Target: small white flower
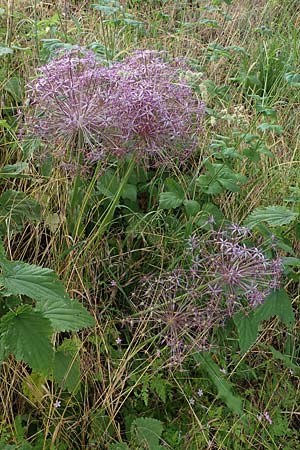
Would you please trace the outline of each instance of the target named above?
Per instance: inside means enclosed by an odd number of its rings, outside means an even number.
[[[193,406],[195,404],[195,400],[192,398],[189,399],[189,404]]]
[[[200,388],[197,392],[197,394],[200,398],[201,397],[203,396],[203,392]]]
[[[53,406],[55,407],[53,408],[60,408],[61,406],[61,401],[60,400],[56,400]]]
[[[119,345],[122,343],[122,339],[119,337],[114,341]]]

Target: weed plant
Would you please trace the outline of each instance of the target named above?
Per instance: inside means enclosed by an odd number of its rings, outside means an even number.
[[[165,0],[29,1],[14,0],[0,6],[0,106],[0,401],[0,450],[115,450],[300,449],[299,424],[299,240],[300,236],[299,131],[299,6],[296,0],[234,0]]]

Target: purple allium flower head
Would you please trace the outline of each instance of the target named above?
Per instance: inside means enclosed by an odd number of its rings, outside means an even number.
[[[149,51],[137,51],[123,61],[112,65],[108,71],[110,80],[115,80],[107,105],[109,112],[110,123],[116,134],[113,140],[128,151],[136,150],[145,160],[154,159],[156,164],[169,164],[175,158],[179,158],[181,162],[187,157],[195,147],[201,126],[201,119],[204,113],[204,104],[198,100],[192,89],[182,75],[186,68],[183,62],[179,61],[175,64],[164,62],[161,52]]]
[[[71,50],[59,53],[57,57],[44,66],[39,68],[40,76],[29,85],[29,95],[32,106],[36,109],[31,117],[27,117],[27,123],[32,134],[54,144],[76,142],[76,147],[82,138],[81,145],[88,143],[94,144],[99,137],[105,125],[105,119],[103,108],[106,93],[102,86],[105,81],[105,76],[102,69],[98,67],[94,53],[79,47]]]
[[[271,290],[279,288],[282,271],[282,265],[279,258],[272,260],[267,258],[259,247],[247,246],[243,240],[253,238],[250,231],[235,225],[222,232],[216,232],[212,230],[205,236],[192,235],[189,240],[188,261],[184,266],[162,274],[158,277],[152,276],[145,278],[135,294],[135,298],[143,298],[138,308],[138,320],[151,324],[151,331],[155,331],[156,335],[160,336],[161,342],[169,348],[172,363],[181,363],[187,354],[192,350],[201,351],[210,347],[212,332],[215,327],[224,326],[224,320],[240,310],[249,310],[262,304]]]
[[[61,144],[83,152],[88,161],[95,162],[110,154],[118,158],[129,153],[135,153],[145,162],[156,165],[174,163],[174,158],[181,163],[188,157],[195,147],[201,126],[201,119],[204,113],[204,105],[197,97],[184,76],[184,72],[187,68],[183,61],[166,62],[160,52],[150,51],[139,51],[126,58],[121,62],[115,62],[109,68],[99,65],[93,52],[79,47],[58,53],[57,57],[39,69],[40,76],[30,84],[28,91],[32,113],[27,114],[26,121],[28,129],[33,136],[42,138],[45,142],[56,145]]]
[[[227,308],[227,313],[231,315],[247,301],[251,307],[255,307],[262,303],[271,290],[279,288],[282,271],[282,267],[280,259],[269,260],[259,248],[246,246],[242,241],[245,236],[250,236],[251,234],[249,230],[243,228],[237,229],[236,225],[221,233],[215,233],[212,240],[207,244],[212,244],[208,253],[206,249],[202,254],[198,268],[199,271],[205,271],[208,282],[212,292],[218,290],[226,300]]]

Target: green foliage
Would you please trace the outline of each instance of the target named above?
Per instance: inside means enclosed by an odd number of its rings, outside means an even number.
[[[29,305],[25,305],[18,308],[13,312],[9,312],[1,319],[0,326],[0,358],[2,361],[10,354],[14,354],[16,359],[25,361],[35,370],[43,372],[48,371],[52,365],[53,354],[53,350],[50,342],[50,338],[53,331],[49,320],[44,317],[40,312],[34,311]]]
[[[36,370],[46,372],[53,366],[53,350],[50,338],[54,331],[79,330],[87,326],[92,326],[94,322],[89,313],[75,300],[70,300],[62,284],[52,270],[17,261],[8,261],[3,252],[0,256],[0,264],[2,271],[0,282],[4,290],[1,294],[9,298],[15,296],[28,297],[36,301],[34,308],[26,304],[19,306],[13,311],[8,312],[1,318],[0,327],[0,341],[1,351],[0,356],[2,360],[12,353],[19,360],[23,360]],[[62,364],[59,350],[55,363],[56,371],[58,375],[62,373]],[[75,365],[66,381],[69,386],[75,384],[74,379]],[[64,361],[67,363],[68,358]]]
[[[229,409],[233,412],[241,416],[243,413],[242,404],[242,400],[239,396],[232,394],[232,389],[231,382],[227,381],[225,377],[221,375],[221,369],[217,366],[208,353],[195,353],[193,356],[196,362],[201,364],[203,369],[206,371],[217,389],[219,397],[224,401]]]
[[[274,316],[278,316],[286,326],[290,327],[294,325],[295,319],[294,314],[290,298],[284,290],[280,289],[281,290],[276,290],[269,294],[262,305],[258,307],[247,315],[241,312],[234,315],[234,321],[238,331],[240,348],[242,353],[247,352],[252,345],[256,342],[259,332],[259,327],[262,321],[268,320]]]
[[[131,431],[132,439],[137,442],[141,446],[149,450],[161,450],[164,448],[158,444],[163,430],[163,424],[159,421],[155,419],[149,418],[136,418],[132,423],[131,427]]]
[[[207,174],[200,176],[197,181],[201,191],[207,194],[215,195],[220,194],[227,190],[231,192],[240,192],[240,186],[245,183],[248,179],[244,175],[234,172],[231,168],[224,164],[215,163],[211,163],[207,161],[205,164],[205,168],[207,169]]]
[[[33,199],[29,198],[25,193],[12,190],[5,190],[0,196],[0,231],[4,232],[4,221],[9,220],[12,225],[14,225],[18,231],[25,220],[34,221],[39,221],[41,217],[40,205]],[[6,165],[3,170],[9,170]]]
[[[252,228],[263,222],[267,222],[269,226],[273,227],[285,225],[290,223],[294,221],[298,217],[298,213],[295,212],[288,208],[284,206],[268,206],[266,207],[260,207],[255,209],[248,217],[245,222],[245,225]]]

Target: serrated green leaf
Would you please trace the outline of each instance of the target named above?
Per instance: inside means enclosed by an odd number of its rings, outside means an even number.
[[[179,197],[176,193],[172,192],[164,192],[159,194],[159,207],[162,209],[168,210],[170,209],[174,209],[182,205],[183,201],[182,197]]]
[[[78,390],[80,386],[80,360],[78,350],[78,346],[75,341],[69,340],[65,340],[61,346],[57,350],[54,357],[53,371],[54,379],[60,386],[62,389],[66,389],[70,393],[74,392]]]
[[[40,206],[36,201],[28,197],[25,193],[12,190],[6,190],[0,197],[0,219],[9,217],[11,219],[15,221],[19,221],[25,219],[37,221],[41,219]]]
[[[254,227],[262,222],[267,222],[269,226],[279,226],[288,224],[295,220],[298,216],[298,213],[294,212],[288,208],[284,206],[269,206],[257,208],[251,213],[245,221],[245,225],[250,228]]]
[[[64,299],[48,300],[40,302],[37,302],[36,310],[41,312],[43,316],[49,319],[54,330],[57,331],[77,331],[84,328],[93,326],[95,323],[94,319],[86,309],[75,299],[71,300],[69,299]]]
[[[255,309],[254,313],[256,320],[262,321],[267,320],[274,316],[278,316],[282,321],[285,325],[290,326],[294,325],[295,319],[290,297],[287,294],[285,290],[279,289],[271,292],[267,297],[262,305]]]
[[[158,450],[159,446],[159,440],[161,436],[163,429],[163,425],[161,421],[151,418],[136,418],[132,423],[131,428],[131,432],[132,436],[134,436],[137,443],[147,449],[152,450]]]
[[[57,301],[68,300],[68,296],[62,284],[53,270],[46,268],[44,268],[19,261],[5,261],[1,260],[0,264],[3,270],[2,274],[3,278],[3,284],[9,293],[15,295],[25,295],[37,301]]]
[[[17,163],[12,165],[7,165],[0,169],[0,178],[6,178],[4,179],[11,178],[20,178],[20,174],[25,170],[28,168],[28,163],[22,162]]]
[[[188,216],[195,216],[200,210],[200,203],[194,200],[184,200],[183,204],[184,204],[185,209]]]
[[[274,132],[278,134],[282,134],[283,133],[283,129],[280,125],[272,124],[266,122],[261,124],[256,128],[263,132],[269,131]]]
[[[41,313],[32,310],[29,305],[19,307],[15,312],[9,312],[1,319],[0,326],[0,342],[2,349],[2,356],[6,357],[9,354],[13,354],[18,361],[22,360],[29,364],[31,368],[42,372],[47,371],[51,368],[53,360],[53,350],[50,341],[50,337],[53,331],[49,320],[44,317]]]
[[[201,363],[201,367],[207,372],[218,391],[219,397],[225,402],[229,409],[239,415],[243,415],[242,403],[242,399],[232,393],[232,388],[230,382],[225,379],[221,374],[220,369],[214,362],[211,357],[208,353],[194,353],[193,357],[197,363]]]
[[[253,312],[246,316],[243,312],[239,312],[233,316],[233,319],[238,331],[240,349],[243,354],[247,352],[254,343],[255,343],[259,333],[258,332],[259,322],[253,313]]]

